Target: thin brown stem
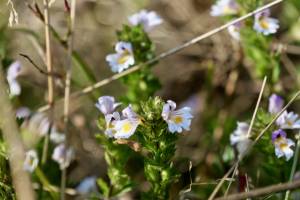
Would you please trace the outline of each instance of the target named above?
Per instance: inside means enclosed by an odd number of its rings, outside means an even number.
[[[267,78],[265,75],[263,82],[260,92],[258,99],[256,103],[256,106],[253,114],[252,117],[249,127],[247,134],[248,139],[249,138],[253,127],[257,112],[261,101],[262,97],[265,87],[267,79]]]
[[[46,53],[46,61],[48,77],[48,103],[50,111],[50,118],[51,124],[53,124],[54,108],[54,81],[53,76],[48,75],[53,73],[52,60],[51,51],[50,32],[49,28],[50,20],[49,8],[49,4],[48,0],[43,0],[44,5],[44,9],[45,33]],[[42,164],[45,164],[47,157],[49,139],[49,135],[48,133],[45,137],[43,151],[42,160]]]
[[[76,7],[76,0],[71,0],[71,7],[69,21],[69,32],[68,37],[69,35],[68,42],[68,65],[66,71],[65,89],[64,102],[64,122],[65,132],[66,136],[65,145],[68,146],[68,139],[67,141],[69,134],[68,127],[69,117],[70,97],[71,84],[72,68],[72,60],[73,44],[75,19]],[[61,200],[64,200],[65,198],[66,176],[66,169],[65,167],[62,171],[61,184]]]
[[[34,68],[38,70],[41,74],[48,76],[53,76],[57,78],[62,78],[62,76],[58,73],[54,72],[51,74],[50,74],[46,71],[45,71],[34,62],[28,55],[24,54],[20,54],[22,53],[18,54],[23,57],[31,63]]]
[[[226,197],[222,197],[214,199],[216,200],[242,200],[242,199],[258,197],[270,194],[272,194],[288,190],[296,189],[300,187],[300,180],[299,180],[292,182],[282,183],[253,190],[249,191],[250,192],[245,192],[238,194],[229,195]]]

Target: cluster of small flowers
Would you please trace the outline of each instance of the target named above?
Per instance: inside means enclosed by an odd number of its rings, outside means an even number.
[[[141,117],[136,113],[135,113],[130,105],[123,110],[121,115],[115,109],[122,103],[116,103],[114,97],[108,96],[103,96],[98,99],[98,101],[95,106],[102,112],[105,117],[106,127],[105,134],[109,137],[119,139],[124,138],[128,138],[134,134],[137,128],[142,122]],[[169,131],[173,133],[177,132],[180,133],[184,130],[190,130],[191,119],[194,117],[191,114],[191,110],[189,107],[185,107],[176,111],[176,103],[170,100],[169,99],[165,105],[164,103],[163,110],[161,116],[167,122]]]
[[[278,158],[285,156],[285,157],[287,161],[292,157],[294,153],[291,147],[295,145],[294,141],[288,138],[286,132],[283,130],[290,129],[300,129],[300,120],[297,113],[296,115],[294,112],[290,112],[284,111],[276,121],[276,126],[277,124],[278,129],[272,133],[272,141],[275,147],[275,153]],[[275,94],[274,94],[270,97],[269,102],[269,112],[274,115],[278,113],[283,108],[284,100],[279,96]]]
[[[106,56],[106,60],[109,64],[113,72],[117,72],[119,73],[133,65],[135,62],[133,51],[133,47],[131,43],[122,41],[120,41],[116,43],[115,48],[116,53],[114,54],[110,54]],[[151,30],[156,26],[162,23],[162,19],[153,11],[149,11],[143,10],[133,15],[128,18],[129,21],[132,26],[142,25],[145,31],[147,32]]]
[[[276,19],[270,17],[270,11],[271,10],[267,9],[263,11],[256,14],[255,13],[254,19],[254,23],[253,27],[256,31],[265,35],[268,35],[276,33],[279,27],[279,21]],[[211,11],[211,15],[214,16],[219,16],[236,15],[240,12],[241,8],[239,4],[234,0],[219,0],[212,6]],[[229,34],[235,39],[240,41],[240,28],[241,30],[243,24],[241,23],[236,23],[236,24],[229,26],[228,29]]]
[[[273,132],[271,138],[272,138],[272,142],[275,148],[275,155],[279,158],[284,156],[287,161],[292,157],[294,153],[291,147],[295,145],[294,141],[288,138],[286,132],[283,130],[290,129],[300,129],[300,120],[297,113],[284,111],[278,118],[276,121],[276,126],[279,128]],[[248,132],[249,126],[246,122],[237,122],[237,129],[232,133],[230,137],[231,145],[235,145],[240,155],[247,149],[249,145],[252,141],[249,138]],[[269,99],[269,105],[268,110],[271,115],[275,115],[279,113],[283,108],[284,100],[279,96],[275,94],[272,94]]]
[[[44,137],[50,131],[50,141],[57,145],[54,150],[51,158],[59,164],[61,169],[68,167],[73,157],[74,153],[72,148],[66,148],[65,143],[64,145],[65,139],[65,135],[58,132],[56,126],[51,124],[48,118],[45,114],[39,113],[32,113],[29,109],[25,107],[20,107],[16,112],[16,117],[19,119],[24,119],[24,120],[21,126],[22,128],[27,129],[32,133],[38,133],[39,137]],[[38,155],[36,150],[32,149],[27,151],[25,156],[25,160],[23,166],[24,170],[29,172],[33,172],[38,165],[39,161]]]

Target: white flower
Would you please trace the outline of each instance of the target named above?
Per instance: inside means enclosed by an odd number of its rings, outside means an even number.
[[[141,122],[140,119],[126,119],[122,120],[116,121],[115,125],[115,129],[116,131],[114,135],[115,138],[117,139],[121,139],[128,138],[133,135],[136,129]]]
[[[122,112],[123,118],[122,120],[117,120],[115,123],[115,132],[114,137],[117,139],[121,139],[128,138],[132,135],[133,135],[136,129],[141,122],[141,120],[139,116],[134,112],[131,105],[130,105],[124,109],[123,110]]]
[[[57,146],[56,146],[54,150],[52,155],[52,159],[58,163],[60,167],[61,170],[67,168],[70,164],[74,156],[74,152],[72,148],[71,147],[67,148],[66,148],[65,144],[61,144]]]
[[[234,131],[230,136],[230,139],[231,145],[234,145],[246,139],[248,139],[248,135],[247,137],[249,127],[248,123],[244,122],[237,122],[237,127]]]
[[[136,119],[140,117],[133,111],[131,104],[130,106],[129,104],[129,106],[125,108],[122,112],[122,115],[126,118],[132,119]]]
[[[295,112],[290,112],[284,111],[276,121],[276,124],[282,129],[300,129],[300,119],[298,118],[298,114],[293,113]]]
[[[143,25],[144,30],[146,31],[150,31],[153,27],[158,25],[162,23],[163,21],[160,16],[157,15],[156,12],[152,11],[142,10],[141,11],[137,13],[132,15],[133,16],[128,17],[128,19],[131,25],[135,26],[140,24]]]
[[[228,32],[232,38],[238,41],[240,41],[240,28],[241,28],[239,24],[235,24],[230,26],[229,26],[227,30],[228,30]]]
[[[114,135],[116,132],[115,127],[116,121],[120,120],[121,118],[119,113],[117,112],[115,112],[112,114],[105,115],[106,127],[106,129],[104,133],[109,137],[114,137]]]
[[[103,96],[99,98],[98,97],[98,102],[95,104],[98,109],[105,115],[110,114],[112,114],[116,107],[120,105],[120,103],[115,103],[115,101],[114,97],[110,96]]]
[[[17,119],[21,119],[29,117],[31,113],[30,109],[26,107],[21,107],[17,109],[16,112],[16,117]]]
[[[276,114],[281,111],[283,107],[284,101],[281,97],[275,94],[272,94],[269,98],[269,104],[268,109],[269,113],[274,114]]]
[[[290,147],[295,145],[295,143],[290,139],[286,138],[286,134],[283,130],[279,129],[279,130],[273,132],[272,135],[272,141],[275,147],[275,155],[279,158],[285,156],[287,161],[292,157],[294,153],[292,149]]]
[[[253,27],[257,32],[262,33],[265,35],[269,35],[277,32],[277,31],[279,27],[279,22],[278,20],[274,18],[270,18],[270,11],[268,10],[266,10],[256,14],[255,17],[254,27]]]
[[[105,134],[109,137],[113,137],[117,139],[125,138],[129,138],[132,134],[133,135],[136,129],[141,122],[141,120],[139,116],[133,111],[131,105],[127,106],[122,112],[122,118],[118,112],[115,112],[112,114],[105,115],[106,127]]]
[[[109,62],[109,66],[110,65],[113,72],[117,72],[119,73],[128,68],[135,63],[133,52],[132,44],[127,42],[126,42],[121,41],[116,44],[115,49],[116,53],[114,54],[110,54],[106,56],[106,61]]]
[[[252,140],[249,139],[247,135],[248,133],[249,126],[248,123],[244,122],[237,122],[237,127],[234,132],[230,135],[230,139],[231,145],[235,145],[239,154],[240,155],[244,154],[250,145],[251,145],[252,141]]]
[[[162,114],[163,119],[167,122],[169,131],[172,133],[179,132],[177,133],[181,133],[184,130],[182,129],[189,130],[190,130],[191,120],[193,117],[191,114],[191,110],[189,107],[185,107],[181,109],[177,110],[175,110],[176,108],[176,103],[170,100],[169,99],[165,105],[164,103]]]
[[[92,176],[84,178],[76,188],[76,191],[81,194],[86,195],[84,194],[88,194],[92,192],[97,191],[96,180],[98,179],[94,176]]]
[[[39,161],[37,153],[35,150],[30,150],[26,152],[25,157],[24,163],[23,165],[23,169],[29,172],[33,172],[37,166]]]
[[[221,16],[237,14],[239,9],[239,6],[235,0],[218,0],[212,7],[210,12],[211,16]]]
[[[58,144],[62,143],[64,142],[66,137],[65,134],[61,133],[60,133],[55,129],[57,128],[53,126],[53,127],[50,134],[50,139],[53,143]]]
[[[28,123],[24,123],[24,125],[27,125],[28,129],[33,132],[37,133],[41,136],[45,136],[48,132],[50,127],[50,122],[47,116],[43,113],[34,113],[30,119],[29,119]]]
[[[10,94],[11,96],[15,96],[20,95],[21,91],[21,87],[17,80],[17,78],[20,74],[22,67],[20,62],[18,61],[14,61],[9,67],[7,71],[7,78],[6,76],[9,86]]]

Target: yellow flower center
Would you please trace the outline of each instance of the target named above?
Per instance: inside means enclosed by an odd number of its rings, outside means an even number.
[[[34,161],[34,158],[31,157],[29,160],[29,165],[32,166]]]
[[[292,126],[293,124],[293,122],[289,120],[287,120],[287,124],[288,126]]]
[[[124,64],[126,61],[127,63],[127,61],[130,57],[131,56],[129,52],[127,51],[125,51],[119,59],[118,57],[118,64]]]
[[[132,124],[130,122],[126,122],[123,126],[122,128],[122,132],[130,132],[130,131],[132,128]]]
[[[281,150],[283,150],[287,148],[289,146],[285,143],[281,143],[279,146]]]
[[[235,9],[228,5],[227,5],[223,7],[223,13],[226,14],[233,14],[237,11]]]
[[[269,25],[267,21],[265,20],[260,20],[260,24],[263,29],[268,29],[269,27]]]
[[[174,122],[177,124],[179,124],[183,122],[183,118],[180,116],[175,116],[174,118]]]

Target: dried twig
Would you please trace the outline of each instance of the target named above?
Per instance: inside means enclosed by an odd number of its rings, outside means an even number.
[[[68,42],[68,65],[66,71],[65,89],[64,104],[64,123],[66,138],[65,143],[66,147],[68,145],[68,141],[67,141],[69,133],[68,130],[69,115],[70,91],[71,87],[72,63],[73,41],[73,37],[75,21],[76,4],[76,0],[71,0],[71,7],[69,10],[70,16],[69,21],[70,25],[69,26],[69,32],[68,37],[69,35]],[[66,176],[66,169],[65,167],[62,171],[61,184],[61,200],[64,200],[65,198]],[[68,1],[65,1],[65,5],[67,4],[68,6]]]
[[[28,55],[24,54],[20,54],[22,53],[18,54],[23,57],[29,61],[34,67],[35,68],[42,74],[46,75],[47,76],[53,76],[57,78],[63,78],[61,77],[63,76],[58,73],[54,72],[51,74],[50,74],[46,71],[45,71],[36,64]]]
[[[300,180],[297,180],[297,181],[280,184],[278,184],[257,189],[251,191],[238,194],[228,195],[230,196],[217,198],[214,200],[240,200],[248,198],[252,198],[267,195],[272,193],[276,193],[288,190],[296,189],[300,187]]]
[[[25,2],[25,3],[29,9],[33,12],[34,15],[38,17],[41,21],[45,21],[44,16],[36,3],[35,3],[33,8],[32,5],[26,1]]]
[[[249,127],[247,134],[248,139],[250,136],[250,134],[252,130],[256,116],[258,110],[262,97],[266,83],[267,79],[267,78],[265,75],[263,82],[260,92],[256,105],[254,112],[252,116],[252,117]]]
[[[266,9],[276,5],[280,3],[285,0],[276,0],[249,13],[236,19],[229,22],[221,26],[196,37],[181,45],[171,49],[148,61],[144,63],[137,65],[136,65],[125,71],[118,74],[116,74],[112,76],[87,87],[80,91],[72,94],[72,97],[76,97],[87,94],[98,88],[99,88],[112,82],[113,81],[132,73],[142,68],[143,66],[151,64],[168,57],[186,48],[199,42],[200,41],[205,39],[217,33],[226,29],[230,26],[237,23],[242,21]],[[40,113],[49,109],[49,106],[44,106],[40,108],[38,110]]]
[[[31,181],[28,173],[23,170],[23,165],[25,157],[25,153],[24,146],[21,139],[15,119],[15,116],[7,94],[7,89],[5,81],[2,70],[1,61],[0,63],[0,103],[1,107],[0,114],[0,124],[2,131],[3,137],[8,146],[8,152],[11,174],[13,181],[13,185],[16,193],[17,199],[22,200],[35,200],[34,190],[33,192]]]
[[[50,109],[50,124],[53,124],[54,108],[54,83],[53,76],[48,75],[53,73],[52,60],[51,52],[50,33],[49,29],[50,19],[49,12],[48,5],[49,7],[48,0],[43,0],[44,6],[44,10],[45,32],[46,52],[46,59],[48,78],[48,105]],[[42,160],[43,165],[46,162],[48,149],[49,138],[49,134],[46,134],[44,142]]]

